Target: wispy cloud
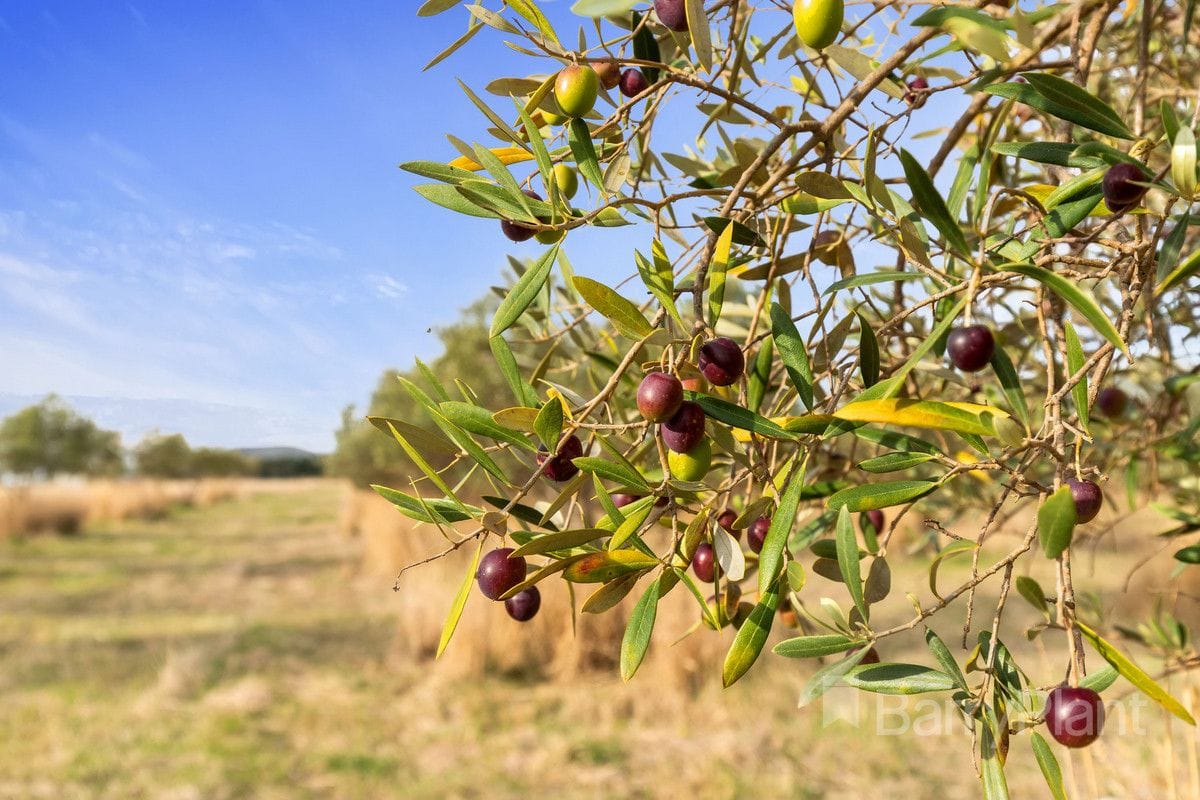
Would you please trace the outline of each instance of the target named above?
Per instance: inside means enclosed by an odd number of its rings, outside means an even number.
[[[380,297],[394,300],[404,297],[409,291],[408,286],[389,275],[383,274],[373,274],[366,277],[376,292]]]

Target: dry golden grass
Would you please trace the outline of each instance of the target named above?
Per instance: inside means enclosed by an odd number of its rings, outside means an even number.
[[[0,538],[46,533],[75,534],[89,526],[115,521],[164,518],[174,507],[205,507],[251,493],[265,491],[302,491],[311,482],[295,481],[277,486],[265,480],[209,478],[196,480],[161,480],[143,479],[105,480],[86,482],[69,480],[0,488]]]
[[[648,657],[633,683],[621,683],[614,663],[627,610],[582,619],[574,635],[563,581],[548,582],[542,614],[526,626],[509,620],[501,606],[472,595],[458,633],[442,660],[431,659],[444,616],[465,570],[464,554],[407,574],[399,594],[390,591],[395,567],[441,546],[436,530],[414,527],[387,505],[361,497],[363,512],[344,510],[347,488],[334,482],[247,484],[232,500],[203,508],[175,505],[166,517],[95,523],[83,537],[26,537],[0,542],[0,798],[299,798],[782,797],[824,800],[862,795],[938,800],[978,798],[968,736],[953,726],[935,736],[880,736],[873,724],[881,716],[867,709],[857,725],[824,722],[820,708],[796,709],[796,699],[816,665],[765,654],[759,664],[731,690],[720,689],[720,665],[733,632],[702,631],[673,646],[698,617],[689,595],[677,590],[665,599]],[[1074,755],[1058,748],[1072,799],[1196,800],[1195,733],[1146,709],[1140,734],[1111,724],[1098,744]],[[1126,525],[1077,557],[1077,581],[1084,590],[1117,591],[1128,567],[1147,551],[1145,536]],[[1061,674],[1063,642],[1057,633],[1027,644],[1021,633],[1035,614],[1015,599],[1002,632],[1036,682],[1053,682]],[[1022,800],[1049,798],[1024,735],[1014,736],[1008,767],[1011,795]],[[924,596],[928,555],[895,553],[896,581]],[[881,646],[885,659],[929,663],[919,633]],[[931,622],[956,651],[963,617],[957,606]],[[840,586],[811,575],[805,597],[845,599]],[[878,607],[880,625],[902,620],[910,612],[901,596]],[[1177,676],[1169,687],[1194,709],[1196,683]],[[963,580],[965,561],[945,564],[942,586]],[[1120,703],[1130,687],[1121,681],[1105,697]],[[1007,539],[987,548],[985,563],[1011,544]],[[906,701],[909,712],[921,713],[924,696]],[[1033,558],[1034,575],[1045,580],[1045,564]],[[984,593],[978,607],[987,610],[995,595]],[[1150,670],[1155,662],[1130,646]],[[791,633],[777,629],[771,643]]]

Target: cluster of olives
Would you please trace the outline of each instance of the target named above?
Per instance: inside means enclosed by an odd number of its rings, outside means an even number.
[[[489,599],[497,600],[526,579],[527,567],[526,559],[521,556],[512,556],[513,548],[497,548],[484,555],[480,561],[476,574],[477,583],[482,594]],[[506,611],[513,619],[523,622],[530,620],[537,614],[541,603],[540,593],[536,586],[531,586],[512,596],[504,601]]]

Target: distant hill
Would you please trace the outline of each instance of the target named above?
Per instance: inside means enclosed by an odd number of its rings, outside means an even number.
[[[321,459],[321,455],[301,448],[276,446],[272,447],[237,448],[237,452],[260,461],[300,460]]]

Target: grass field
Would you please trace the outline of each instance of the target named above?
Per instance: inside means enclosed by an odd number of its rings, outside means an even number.
[[[731,691],[719,689],[719,663],[728,639],[710,635],[708,645],[665,649],[682,631],[670,617],[639,678],[625,687],[602,657],[594,668],[552,673],[524,668],[544,627],[520,627],[486,604],[473,604],[449,660],[433,664],[420,638],[433,634],[455,588],[452,581],[421,597],[391,591],[390,575],[362,570],[362,542],[337,534],[337,516],[347,490],[334,483],[310,483],[301,491],[253,492],[216,506],[178,509],[163,519],[102,524],[77,537],[44,536],[0,542],[0,798],[270,798],[787,797],[808,800],[862,796],[951,799],[978,797],[967,734],[954,728],[939,736],[876,736],[871,725],[824,724],[819,711],[794,707],[811,666],[770,656]],[[1073,798],[1190,798],[1195,768],[1195,735],[1147,710],[1145,733],[1122,736],[1110,730],[1097,746],[1071,758],[1059,750]],[[1016,736],[1009,761],[1009,780],[1014,798],[1049,798],[1024,736]],[[925,660],[919,638],[892,646],[885,658]],[[471,661],[468,653],[524,649],[525,661]],[[1120,554],[1099,553],[1092,575],[1115,575]],[[1018,623],[1033,619],[1015,606],[1012,639],[1021,640]],[[1036,644],[1023,650],[1040,670],[1046,658]],[[903,618],[904,598],[887,613]],[[956,629],[949,619],[942,630],[949,640]]]

